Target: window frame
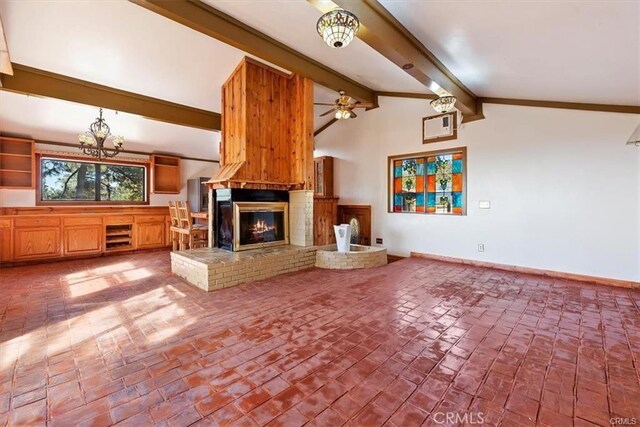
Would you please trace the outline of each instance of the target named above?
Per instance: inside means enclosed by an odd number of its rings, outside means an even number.
[[[387,212],[394,214],[405,214],[431,216],[462,217],[467,216],[467,175],[468,171],[467,166],[467,146],[455,147],[446,149],[436,150],[388,156],[387,161]],[[456,151],[463,154],[462,163],[463,167],[462,180],[462,197],[463,205],[461,214],[437,213],[429,213],[425,210],[425,212],[398,212],[394,211],[394,161],[422,157],[426,158],[431,156],[435,156],[456,153]],[[425,181],[425,208],[427,204],[426,197],[427,190]]]
[[[99,206],[111,205],[118,206],[146,205],[150,205],[150,171],[149,162],[142,160],[139,162],[124,160],[100,160],[82,156],[36,153],[36,206],[88,206],[92,205]],[[125,166],[132,166],[143,167],[145,171],[144,193],[145,197],[145,201],[125,201],[67,200],[56,201],[50,200],[42,200],[42,159],[51,159],[75,162],[82,162],[94,164],[105,164]]]

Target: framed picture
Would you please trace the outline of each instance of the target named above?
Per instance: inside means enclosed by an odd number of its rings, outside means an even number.
[[[458,115],[456,111],[423,118],[422,124],[423,144],[457,139],[457,129],[458,125],[457,120]]]
[[[466,146],[465,147],[388,157],[388,171],[389,177],[388,192],[389,198],[388,211],[392,213],[409,213],[443,215],[466,215]]]

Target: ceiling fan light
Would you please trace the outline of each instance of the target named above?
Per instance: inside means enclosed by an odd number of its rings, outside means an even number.
[[[359,20],[354,14],[348,11],[340,9],[338,9],[328,12],[321,16],[317,23],[317,32],[328,45],[333,48],[344,48],[353,40],[359,28]]]
[[[456,100],[455,96],[448,95],[450,96],[441,96],[437,98],[432,100],[430,103],[434,110],[440,113],[445,113],[449,112],[454,109],[454,107]]]
[[[343,111],[340,110],[336,111],[334,116],[336,120],[337,118],[338,120],[342,118],[342,112]]]
[[[349,111],[347,110],[343,110],[342,113],[342,119],[347,119],[351,118],[351,115]]]

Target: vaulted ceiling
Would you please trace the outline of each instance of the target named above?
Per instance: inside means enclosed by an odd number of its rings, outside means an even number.
[[[381,0],[382,5],[478,97],[511,98],[640,106],[640,2],[591,1],[587,2],[563,1],[543,2],[483,1],[478,2]],[[52,0],[47,2],[0,0],[0,12],[12,62],[204,110],[219,112],[221,85],[246,52],[125,0],[98,2]],[[330,49],[317,35],[315,25],[321,13],[312,3],[304,0],[260,0],[244,1],[204,0],[208,4],[333,70],[375,91],[394,92],[431,93],[424,85],[358,38],[343,50]],[[96,117],[97,108],[0,91],[0,131],[43,139],[75,142],[76,135]],[[138,116],[111,112],[113,122],[121,125],[130,149],[176,152],[190,156],[211,158],[217,155],[218,133],[152,121]],[[334,90],[316,85],[316,102],[330,102],[337,97]],[[325,108],[316,108],[316,129],[330,120],[331,116],[317,117]],[[430,109],[425,101],[425,114]]]

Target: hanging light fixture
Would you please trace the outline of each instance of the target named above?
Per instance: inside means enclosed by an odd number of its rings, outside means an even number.
[[[103,117],[103,111],[101,107],[99,111],[99,116],[89,127],[89,131],[79,134],[78,139],[80,143],[83,153],[100,159],[114,157],[121,151],[124,141],[124,137],[120,136],[112,136],[109,127]],[[104,144],[110,137],[114,147],[113,150],[107,150]]]
[[[430,102],[431,106],[439,113],[445,113],[449,112],[454,109],[454,107],[456,100],[455,96],[450,95],[445,96],[441,96],[435,99]]]
[[[353,40],[359,28],[359,19],[352,13],[342,9],[337,9],[326,13],[321,16],[317,23],[317,32],[330,47],[335,48],[344,48]]]
[[[339,120],[343,119],[347,119],[351,118],[351,113],[348,108],[343,106],[344,107],[340,107],[340,109],[336,110],[334,117]]]

